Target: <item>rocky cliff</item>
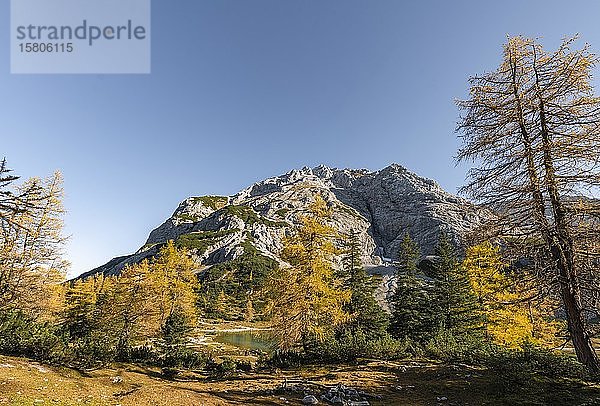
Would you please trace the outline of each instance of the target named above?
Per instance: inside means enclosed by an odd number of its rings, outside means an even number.
[[[463,235],[482,221],[487,214],[484,210],[465,200],[444,191],[436,182],[418,176],[399,165],[395,164],[378,171],[335,169],[324,166],[294,170],[286,174],[261,181],[232,196],[212,196],[192,197],[183,201],[170,218],[151,232],[145,244],[134,254],[113,259],[106,264],[87,273],[83,277],[96,273],[117,274],[124,266],[155,255],[159,247],[168,240],[174,240],[178,245],[187,247],[196,259],[200,269],[237,258],[250,248],[277,260],[283,237],[297,224],[299,216],[305,214],[315,195],[320,194],[335,211],[330,223],[342,232],[359,231],[361,240],[363,264],[373,272],[384,275],[383,284],[389,284],[393,269],[391,265],[397,254],[401,239],[406,232],[422,247],[424,256],[432,253],[440,231],[444,231],[459,244]]]

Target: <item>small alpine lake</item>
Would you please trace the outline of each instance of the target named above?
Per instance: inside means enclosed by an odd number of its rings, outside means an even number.
[[[267,331],[261,330],[245,330],[241,331],[220,331],[211,339],[216,342],[236,347],[243,350],[258,350],[269,353],[273,350],[273,343],[270,339]]]

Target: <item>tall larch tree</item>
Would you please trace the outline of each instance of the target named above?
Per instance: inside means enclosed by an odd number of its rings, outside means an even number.
[[[350,292],[342,288],[334,276],[333,256],[338,251],[334,243],[339,239],[339,233],[326,222],[331,216],[331,210],[323,198],[317,195],[310,207],[310,213],[299,220],[301,224],[293,235],[285,239],[281,257],[290,265],[281,269],[277,274],[272,276],[267,288],[267,297],[271,298],[267,309],[273,326],[273,334],[279,348],[284,350],[297,349],[299,344],[304,346],[314,340],[321,340],[334,332],[335,327],[346,321],[348,317],[342,306],[350,300]]]
[[[476,165],[469,173],[469,181],[461,191],[494,209],[499,216],[494,225],[487,225],[488,234],[519,240],[521,253],[538,248],[544,261],[539,267],[540,279],[555,286],[561,298],[572,340],[578,359],[594,372],[600,370],[598,359],[593,347],[585,315],[586,298],[599,287],[587,283],[595,278],[581,278],[584,272],[597,273],[597,269],[584,266],[597,260],[600,254],[590,241],[598,241],[597,227],[600,210],[598,200],[593,198],[600,184],[600,99],[593,94],[592,71],[599,59],[586,46],[573,50],[574,39],[565,39],[555,52],[549,52],[533,39],[513,37],[506,42],[501,65],[492,72],[470,78],[469,99],[457,102],[462,112],[458,127],[462,143],[457,156],[458,162],[472,162]]]
[[[122,270],[118,276],[112,277],[114,280],[111,288],[104,303],[105,309],[104,313],[105,323],[110,329],[115,338],[116,355],[118,359],[128,360],[131,347],[137,344],[141,344],[154,337],[159,336],[160,331],[159,318],[155,298],[161,294],[153,283],[149,261],[145,260],[138,264],[128,266]]]
[[[68,286],[65,293],[65,301],[61,317],[61,324],[63,329],[67,333],[71,340],[88,339],[102,331],[106,320],[103,313],[102,303],[102,299],[110,289],[111,282],[111,278],[107,278],[101,274],[89,278],[71,281]]]
[[[0,162],[0,223],[3,229],[9,227],[21,227],[21,225],[13,219],[16,214],[26,212],[27,210],[35,208],[43,194],[40,194],[40,184],[31,184],[26,188],[16,188],[16,181],[21,178],[13,174],[13,172],[8,166],[5,157]]]
[[[61,291],[60,285],[64,280],[68,263],[63,258],[63,248],[66,238],[62,235],[64,210],[62,204],[63,194],[61,173],[57,173],[46,179],[33,178],[14,188],[14,192],[4,191],[4,209],[0,208],[4,213],[0,217],[0,310],[19,310],[35,317],[46,317],[56,309],[57,302],[56,297]],[[17,201],[6,203],[11,197]]]
[[[195,305],[197,301],[196,291],[197,283],[197,278],[195,274],[196,265],[183,248],[179,249],[174,245],[173,241],[169,241],[165,246],[161,248],[158,255],[150,262],[152,282],[155,290],[158,294],[155,301],[157,308],[159,324],[162,330],[169,330],[169,323],[177,322],[183,328],[195,326],[197,317]]]

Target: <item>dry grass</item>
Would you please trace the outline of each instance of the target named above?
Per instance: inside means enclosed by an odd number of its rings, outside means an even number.
[[[162,379],[157,370],[125,365],[83,373],[65,368],[53,368],[20,358],[0,357],[0,404],[21,405],[174,405],[270,405],[301,404],[303,391],[289,390],[300,383],[309,391],[318,395],[324,386],[343,383],[371,394],[381,396],[381,400],[372,400],[371,405],[584,405],[600,404],[600,388],[573,381],[552,381],[536,378],[519,386],[506,387],[506,383],[487,371],[466,366],[452,366],[411,362],[400,363],[374,362],[361,366],[315,367],[292,371],[270,371],[240,375],[223,380],[212,380],[206,376],[189,374],[172,381]],[[437,397],[448,397],[447,401],[437,403]],[[287,380],[287,389],[281,388]]]

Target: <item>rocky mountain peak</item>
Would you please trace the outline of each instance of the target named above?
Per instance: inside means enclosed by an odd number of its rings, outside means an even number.
[[[481,209],[465,200],[444,191],[435,181],[420,177],[397,163],[377,171],[362,169],[338,169],[323,165],[292,170],[284,174],[260,181],[231,196],[205,196],[191,197],[181,202],[170,218],[151,232],[146,242],[138,252],[112,261],[90,272],[117,273],[127,264],[155,255],[160,246],[170,240],[189,249],[201,267],[209,267],[214,264],[234,259],[250,251],[278,260],[283,238],[295,226],[317,194],[321,195],[335,211],[330,223],[342,232],[357,231],[360,235],[363,265],[374,269],[389,266],[397,255],[401,240],[406,232],[421,245],[424,255],[431,254],[441,231],[447,232],[458,244],[466,232],[478,225],[487,214]]]

